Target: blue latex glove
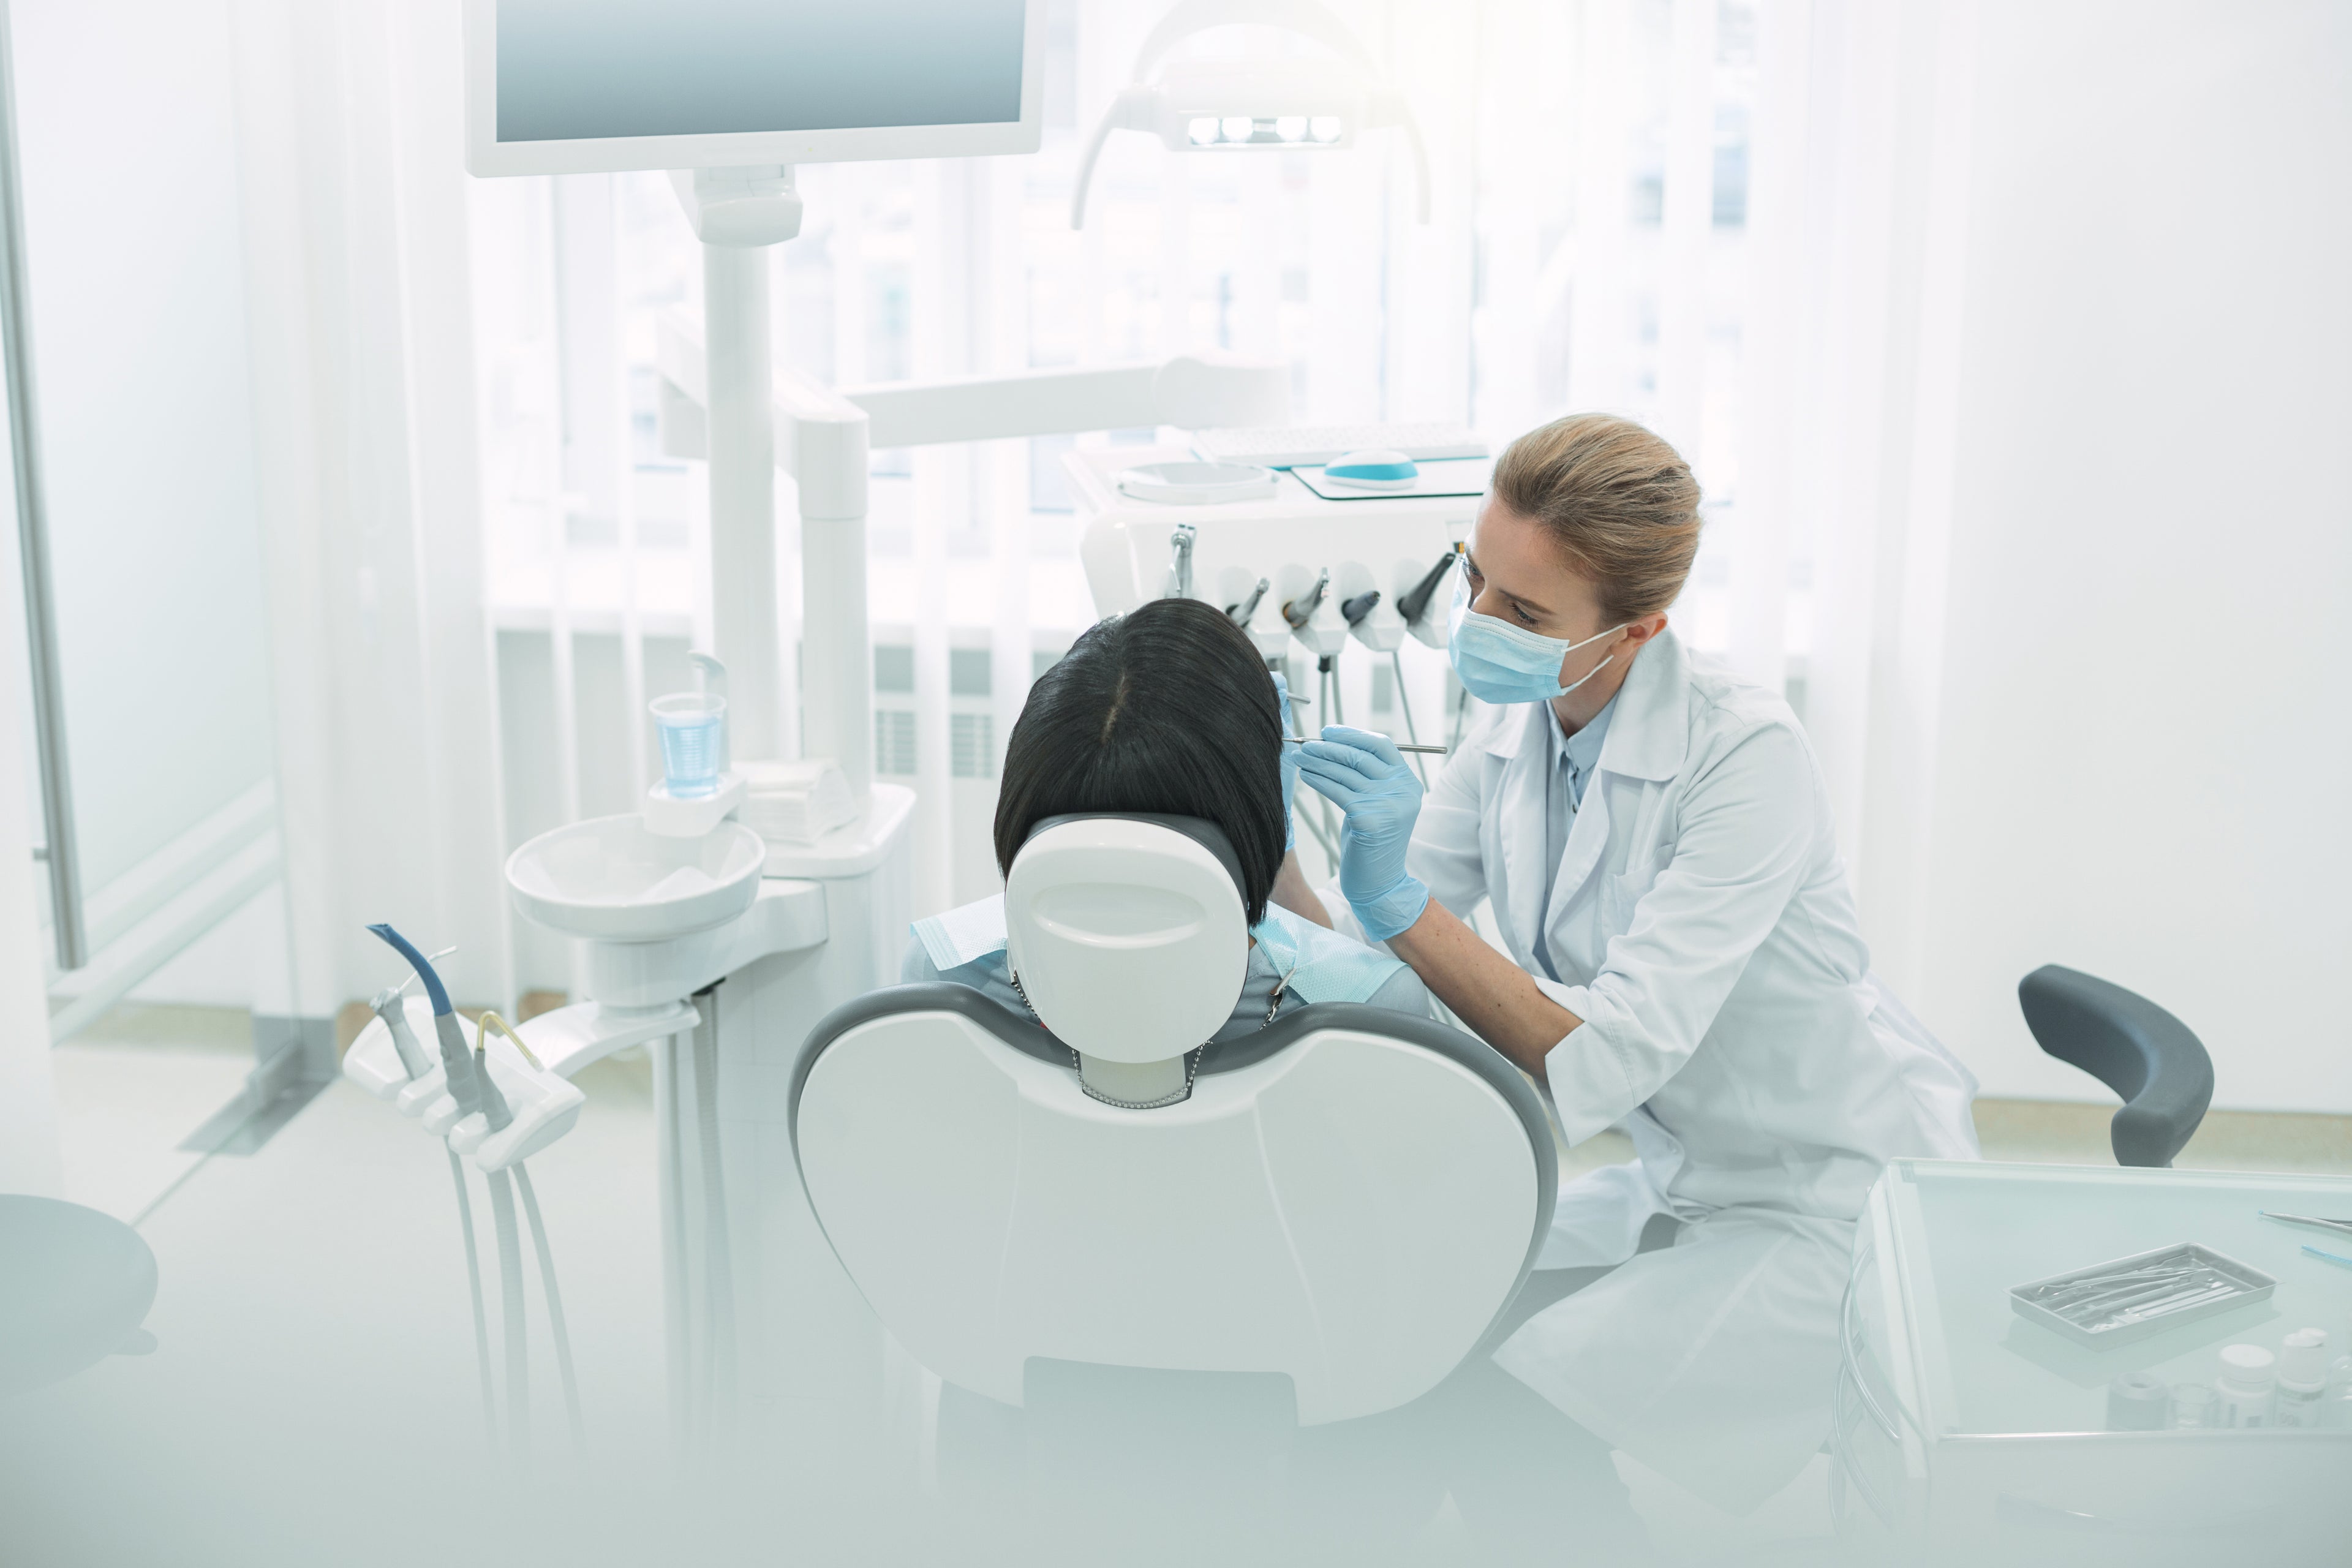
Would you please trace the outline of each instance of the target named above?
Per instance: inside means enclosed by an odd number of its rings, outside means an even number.
[[[1280,747],[1281,784],[1285,821],[1285,848],[1286,853],[1295,847],[1294,802],[1300,781],[1299,747],[1286,742]],[[1279,721],[1284,735],[1302,734],[1289,700],[1285,675],[1276,671],[1273,677],[1277,697]]]
[[[1410,928],[1419,919],[1430,898],[1426,886],[1405,872],[1406,857],[1423,794],[1422,785],[1391,741],[1377,733],[1344,726],[1328,726],[1318,738],[1294,749],[1301,753],[1299,766],[1307,784],[1343,809],[1339,871],[1341,890],[1367,932],[1374,941],[1385,941]]]

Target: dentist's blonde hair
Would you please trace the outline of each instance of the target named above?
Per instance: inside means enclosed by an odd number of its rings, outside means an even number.
[[[1596,584],[1606,621],[1627,623],[1666,609],[1678,598],[1692,568],[1700,538],[1699,489],[1688,466],[1670,444],[1634,422],[1601,413],[1567,416],[1524,434],[1511,444],[1495,468],[1491,491],[1494,502],[1543,527],[1578,574]]]

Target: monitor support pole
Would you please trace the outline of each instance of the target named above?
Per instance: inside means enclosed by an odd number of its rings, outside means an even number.
[[[870,794],[872,743],[866,570],[867,416],[853,404],[788,377],[781,387],[772,363],[769,247],[798,234],[803,206],[788,166],[675,172],[672,183],[704,248],[706,380],[715,650],[729,670],[732,750],[740,760],[782,755],[787,694],[776,584],[775,475],[779,460],[796,480],[802,518],[803,757],[836,760],[861,803]],[[790,445],[778,452],[780,428]]]
[[[733,751],[739,760],[780,756],[787,700],[775,581],[774,471],[780,466],[795,478],[802,527],[801,756],[835,760],[861,805],[870,800],[873,776],[873,705],[866,554],[868,452],[873,438],[894,447],[1142,426],[1286,424],[1289,417],[1289,370],[1283,363],[1182,354],[1161,362],[1017,372],[838,391],[772,365],[770,284],[764,247],[797,235],[802,205],[788,167],[674,172],[671,181],[705,250],[706,314],[698,342],[690,318],[664,321],[659,349],[666,409],[700,410],[706,438],[673,449],[709,459],[715,652],[728,668]]]

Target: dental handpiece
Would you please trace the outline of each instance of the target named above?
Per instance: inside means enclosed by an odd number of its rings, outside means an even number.
[[[1409,625],[1417,625],[1421,622],[1436,590],[1454,566],[1459,552],[1449,550],[1412,589],[1397,602],[1398,612]]]
[[[1318,580],[1309,591],[1283,605],[1283,616],[1295,631],[1304,631],[1329,589],[1329,570],[1326,568],[1319,573]]]
[[[1162,597],[1190,597],[1192,592],[1192,552],[1197,531],[1192,524],[1179,524],[1171,531],[1171,546],[1170,565]]]
[[[434,1012],[435,1026],[447,1089],[463,1115],[481,1110],[481,1099],[472,1057],[463,1039],[461,1028],[443,983],[427,957],[387,923],[377,923],[366,928],[407,958],[422,982]]]
[[[488,1131],[494,1134],[510,1125],[514,1120],[511,1108],[487,1061],[487,1038],[492,1032],[503,1037],[530,1068],[544,1073],[545,1068],[525,1041],[494,1011],[486,1010],[479,1015],[472,1059],[476,1072],[481,1109]]]
[[[397,1055],[408,1078],[413,1080],[422,1077],[430,1069],[430,1059],[408,1026],[401,987],[388,987],[374,997],[370,1005],[376,1016],[383,1020],[390,1033]]]
[[[1373,588],[1342,602],[1340,608],[1343,619],[1351,627],[1360,624],[1378,604],[1381,596],[1379,590]]]
[[[510,1108],[488,1069],[484,1046],[478,1043],[472,1056],[481,1108],[488,1132],[497,1133],[511,1124],[513,1118]]]
[[[1227,616],[1237,625],[1245,627],[1253,618],[1260,603],[1270,588],[1269,579],[1261,577],[1245,599],[1226,608]]]

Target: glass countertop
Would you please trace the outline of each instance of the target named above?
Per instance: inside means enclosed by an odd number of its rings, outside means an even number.
[[[1897,1161],[1887,1173],[1896,1245],[1917,1331],[1929,1430],[1944,1435],[2105,1431],[2107,1384],[2120,1373],[2147,1370],[2171,1382],[2213,1382],[2223,1345],[2251,1342],[2276,1352],[2284,1333],[2308,1326],[2328,1331],[2330,1361],[2352,1349],[2352,1268],[2303,1254],[2305,1244],[2352,1257],[2352,1236],[2261,1219],[2258,1210],[2352,1218],[2352,1177]],[[2272,1298],[2112,1349],[2086,1349],[2013,1312],[2008,1293],[2011,1286],[2150,1249],[2191,1241],[2252,1265],[2280,1281]]]

